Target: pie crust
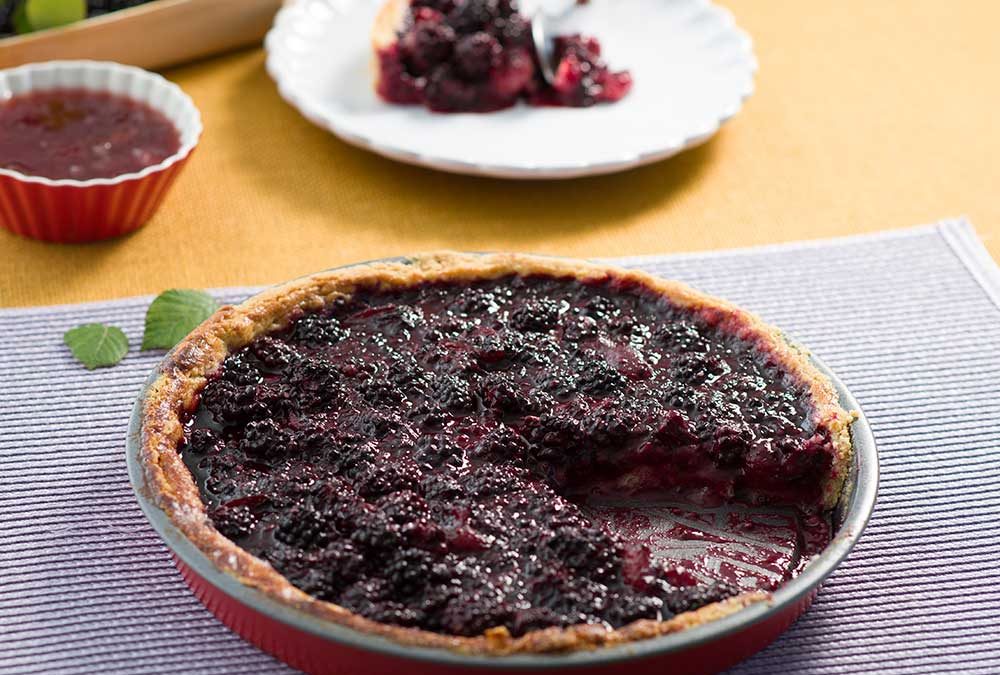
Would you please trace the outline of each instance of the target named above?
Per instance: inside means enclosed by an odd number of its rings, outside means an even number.
[[[377,55],[383,51],[388,49],[397,41],[397,32],[404,22],[405,17],[410,5],[409,0],[387,0],[380,6],[373,23],[370,35],[372,57],[370,63],[370,70],[372,74],[372,83],[374,91],[379,91],[382,86],[382,70],[379,66]]]
[[[405,16],[410,6],[409,0],[388,0],[380,7],[373,24],[371,35],[372,48],[376,52],[390,47],[397,40],[397,33],[403,25]]]
[[[770,593],[750,592],[677,615],[666,621],[640,620],[614,630],[587,624],[542,629],[514,638],[505,627],[493,628],[476,637],[462,637],[380,623],[361,616],[335,604],[317,599],[296,588],[270,565],[234,544],[214,528],[195,484],[177,449],[183,438],[183,415],[195,408],[207,377],[217,370],[228,354],[263,334],[280,329],[304,313],[319,310],[336,299],[350,295],[357,287],[403,288],[430,281],[468,282],[517,274],[574,277],[582,281],[613,278],[646,286],[683,308],[715,321],[726,331],[752,343],[778,363],[810,393],[815,425],[829,431],[834,451],[833,463],[822,489],[822,508],[829,509],[837,503],[852,460],[850,425],[856,415],[841,408],[833,384],[811,363],[805,350],[788,342],[781,333],[742,309],[679,284],[641,272],[572,260],[504,253],[480,255],[438,251],[398,261],[368,263],[315,274],[265,291],[236,306],[223,306],[168,354],[141,404],[142,423],[139,456],[149,497],[168,517],[220,570],[282,603],[358,631],[390,638],[403,644],[443,648],[469,653],[496,655],[568,651],[620,644],[672,633],[725,617],[751,604],[769,599]]]

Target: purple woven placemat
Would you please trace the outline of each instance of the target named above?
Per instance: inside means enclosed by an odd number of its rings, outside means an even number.
[[[735,669],[734,673],[1000,673],[1000,273],[966,222],[952,221],[890,234],[713,254],[638,258],[620,262],[684,280],[750,308],[809,346],[841,376],[868,414],[879,444],[883,478],[876,512],[858,547],[824,587],[812,609],[772,646]],[[93,304],[0,311],[0,636],[0,673],[287,673],[290,669],[245,643],[216,621],[191,595],[134,500],[125,471],[124,438],[132,401],[159,355],[133,350],[117,368],[88,372],[71,360],[61,341],[63,331],[82,322],[101,321],[120,325],[138,346],[148,297]],[[234,302],[253,289],[219,291],[219,298]]]

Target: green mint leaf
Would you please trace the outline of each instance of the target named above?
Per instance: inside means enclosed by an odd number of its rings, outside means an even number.
[[[216,301],[205,292],[194,290],[172,289],[163,292],[153,300],[146,314],[142,349],[171,349],[189,333],[212,314],[218,307]]]
[[[120,328],[97,323],[80,325],[64,333],[64,341],[73,355],[88,369],[112,366],[121,361],[128,351],[128,342],[127,338]]]

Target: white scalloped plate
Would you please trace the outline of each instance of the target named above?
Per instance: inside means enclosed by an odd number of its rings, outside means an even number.
[[[310,120],[348,142],[397,160],[453,172],[513,178],[557,178],[610,173],[663,159],[709,139],[753,91],[756,63],[749,36],[737,27],[729,12],[705,0],[593,0],[553,26],[553,33],[582,32],[597,35],[612,66],[631,69],[635,82],[633,90],[622,102],[583,109],[517,107],[490,114],[435,114],[420,107],[388,105],[377,98],[371,88],[369,33],[379,0],[293,0],[279,13],[266,40],[267,68],[284,98]]]

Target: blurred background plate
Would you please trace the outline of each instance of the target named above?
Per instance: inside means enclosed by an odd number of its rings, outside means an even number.
[[[724,121],[735,115],[754,88],[753,77],[757,66],[749,36],[737,27],[729,12],[704,0],[593,0],[552,25],[554,34],[580,32],[595,34],[603,45],[603,52],[613,68],[633,71],[635,89],[621,102],[582,109],[517,107],[491,114],[435,114],[420,107],[387,105],[378,99],[372,90],[369,33],[379,0],[291,0],[278,15],[266,41],[267,67],[284,98],[310,120],[348,142],[401,161],[453,172],[515,178],[554,178],[609,173],[660,160],[709,139]]]

